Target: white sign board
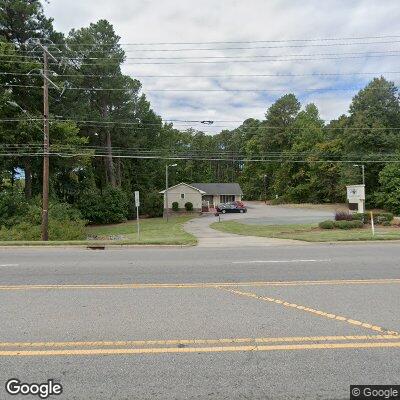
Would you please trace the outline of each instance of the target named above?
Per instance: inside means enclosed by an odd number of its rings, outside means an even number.
[[[134,193],[135,199],[135,206],[138,207],[140,206],[139,191],[135,191]]]
[[[347,189],[347,199],[349,203],[359,203],[360,200],[365,200],[365,185],[351,185],[346,187]]]

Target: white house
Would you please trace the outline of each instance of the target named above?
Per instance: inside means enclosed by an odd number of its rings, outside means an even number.
[[[184,208],[186,202],[192,202],[194,211],[202,211],[202,206],[215,207],[218,203],[223,203],[242,200],[243,193],[238,183],[193,183],[189,184],[181,183],[168,188],[168,209],[172,209],[172,203],[176,201],[179,205],[179,208]],[[164,210],[166,207],[166,190],[159,192],[164,195]]]

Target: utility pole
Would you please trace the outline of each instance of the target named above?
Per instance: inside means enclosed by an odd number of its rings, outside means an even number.
[[[43,47],[43,76],[44,80],[43,89],[43,107],[44,105],[43,114],[44,127],[43,158],[43,183],[42,206],[42,220],[41,235],[43,241],[48,241],[48,216],[49,194],[49,107],[48,84],[48,52],[47,47]]]
[[[59,60],[54,57],[49,51],[47,46],[43,45],[40,41],[30,39],[28,42],[33,42],[34,46],[39,46],[43,52],[43,68],[40,72],[43,78],[43,135],[43,167],[42,212],[42,216],[41,237],[43,241],[48,241],[48,223],[49,193],[49,138],[49,97],[48,92],[50,84],[59,91],[61,91],[60,87],[53,82],[49,77],[49,57],[58,64]]]

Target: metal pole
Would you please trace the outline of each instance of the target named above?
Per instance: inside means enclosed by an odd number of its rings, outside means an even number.
[[[140,207],[136,206],[137,216],[137,232],[138,240],[140,240],[140,230],[139,215],[139,208]]]
[[[43,242],[48,240],[48,215],[49,193],[49,109],[48,86],[48,58],[47,49],[45,46],[43,54],[44,59],[43,70],[44,82],[43,89],[44,87],[43,93],[44,111],[43,115],[44,125],[44,139],[43,148],[44,152],[43,159],[43,183],[42,206],[42,230],[41,234]]]
[[[364,186],[365,184],[365,165],[361,165],[362,171],[362,180]]]
[[[165,194],[166,208],[165,212],[166,218],[167,223],[168,221],[168,165],[166,165],[166,189]]]

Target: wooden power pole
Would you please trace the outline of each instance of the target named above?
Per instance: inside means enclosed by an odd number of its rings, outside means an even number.
[[[49,195],[49,107],[48,84],[48,51],[46,47],[44,47],[43,52],[43,76],[44,80],[43,89],[43,103],[44,107],[43,111],[44,131],[43,154],[43,181],[42,204],[42,219],[41,234],[43,242],[48,240],[48,217]]]

